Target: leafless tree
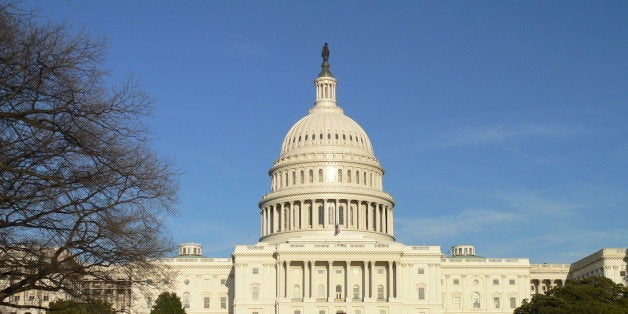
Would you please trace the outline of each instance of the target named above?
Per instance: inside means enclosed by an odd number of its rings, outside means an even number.
[[[35,14],[21,8],[20,4],[0,2],[0,306],[15,306],[10,297],[26,290],[61,291],[74,295],[81,294],[79,281],[86,276],[103,281],[136,278],[138,274],[154,272],[154,259],[163,256],[172,246],[162,224],[164,217],[171,214],[176,194],[177,185],[171,162],[157,156],[149,147],[150,135],[142,119],[151,111],[151,100],[130,79],[115,89],[107,86],[103,62],[105,51],[104,41],[59,23],[44,22]],[[124,273],[129,278],[119,278]]]

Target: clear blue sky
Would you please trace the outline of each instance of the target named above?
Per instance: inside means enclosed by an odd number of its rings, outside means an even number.
[[[345,112],[365,128],[386,171],[385,189],[396,198],[396,239],[410,245],[440,245],[445,253],[452,244],[475,244],[480,255],[491,257],[529,257],[532,262],[570,262],[604,247],[628,247],[628,1],[378,1],[171,1],[30,1],[27,6],[40,6],[43,15],[108,38],[110,49],[107,65],[115,83],[132,74],[155,101],[155,116],[148,121],[158,139],[154,144],[157,152],[175,161],[181,173],[178,215],[167,220],[174,242],[201,242],[207,256],[229,256],[235,244],[253,244],[259,238],[258,200],[270,190],[267,172],[278,155],[284,134],[314,103],[313,81],[320,68],[320,49],[323,42],[330,43],[332,71],[339,80],[338,99]]]

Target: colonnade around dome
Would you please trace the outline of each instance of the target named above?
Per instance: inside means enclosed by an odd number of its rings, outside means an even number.
[[[358,231],[385,234],[392,238],[394,234],[393,211],[393,204],[363,201],[351,199],[310,199],[278,203],[261,208],[261,241],[265,241],[266,237],[274,234],[299,231],[316,231],[329,230],[330,235],[337,232],[352,231]]]

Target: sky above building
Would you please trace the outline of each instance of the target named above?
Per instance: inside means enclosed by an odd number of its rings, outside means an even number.
[[[337,92],[340,107],[365,129],[385,170],[384,187],[395,199],[395,232],[398,241],[411,245],[440,245],[444,254],[455,244],[474,244],[482,257],[527,257],[533,262],[569,263],[604,247],[628,247],[628,2],[624,1],[399,1],[395,2],[353,1],[33,1],[25,5],[39,8],[42,16],[107,38],[109,45],[108,67],[113,85],[132,75],[154,100],[154,116],[146,120],[154,132],[156,152],[174,161],[181,174],[177,215],[166,220],[174,242],[201,242],[206,256],[229,257],[234,245],[257,243],[260,223],[257,201],[271,189],[267,172],[278,155],[285,132],[315,104],[313,80],[320,70],[322,42],[329,42],[331,70],[339,81]]]

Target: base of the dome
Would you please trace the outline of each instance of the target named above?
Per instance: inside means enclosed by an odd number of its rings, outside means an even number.
[[[320,230],[298,230],[281,232],[261,237],[258,241],[265,243],[276,244],[290,242],[296,242],[305,239],[309,241],[347,241],[368,242],[372,241],[379,242],[394,242],[395,240],[394,236],[373,231],[346,230],[342,229],[337,233],[334,229],[322,229]]]

